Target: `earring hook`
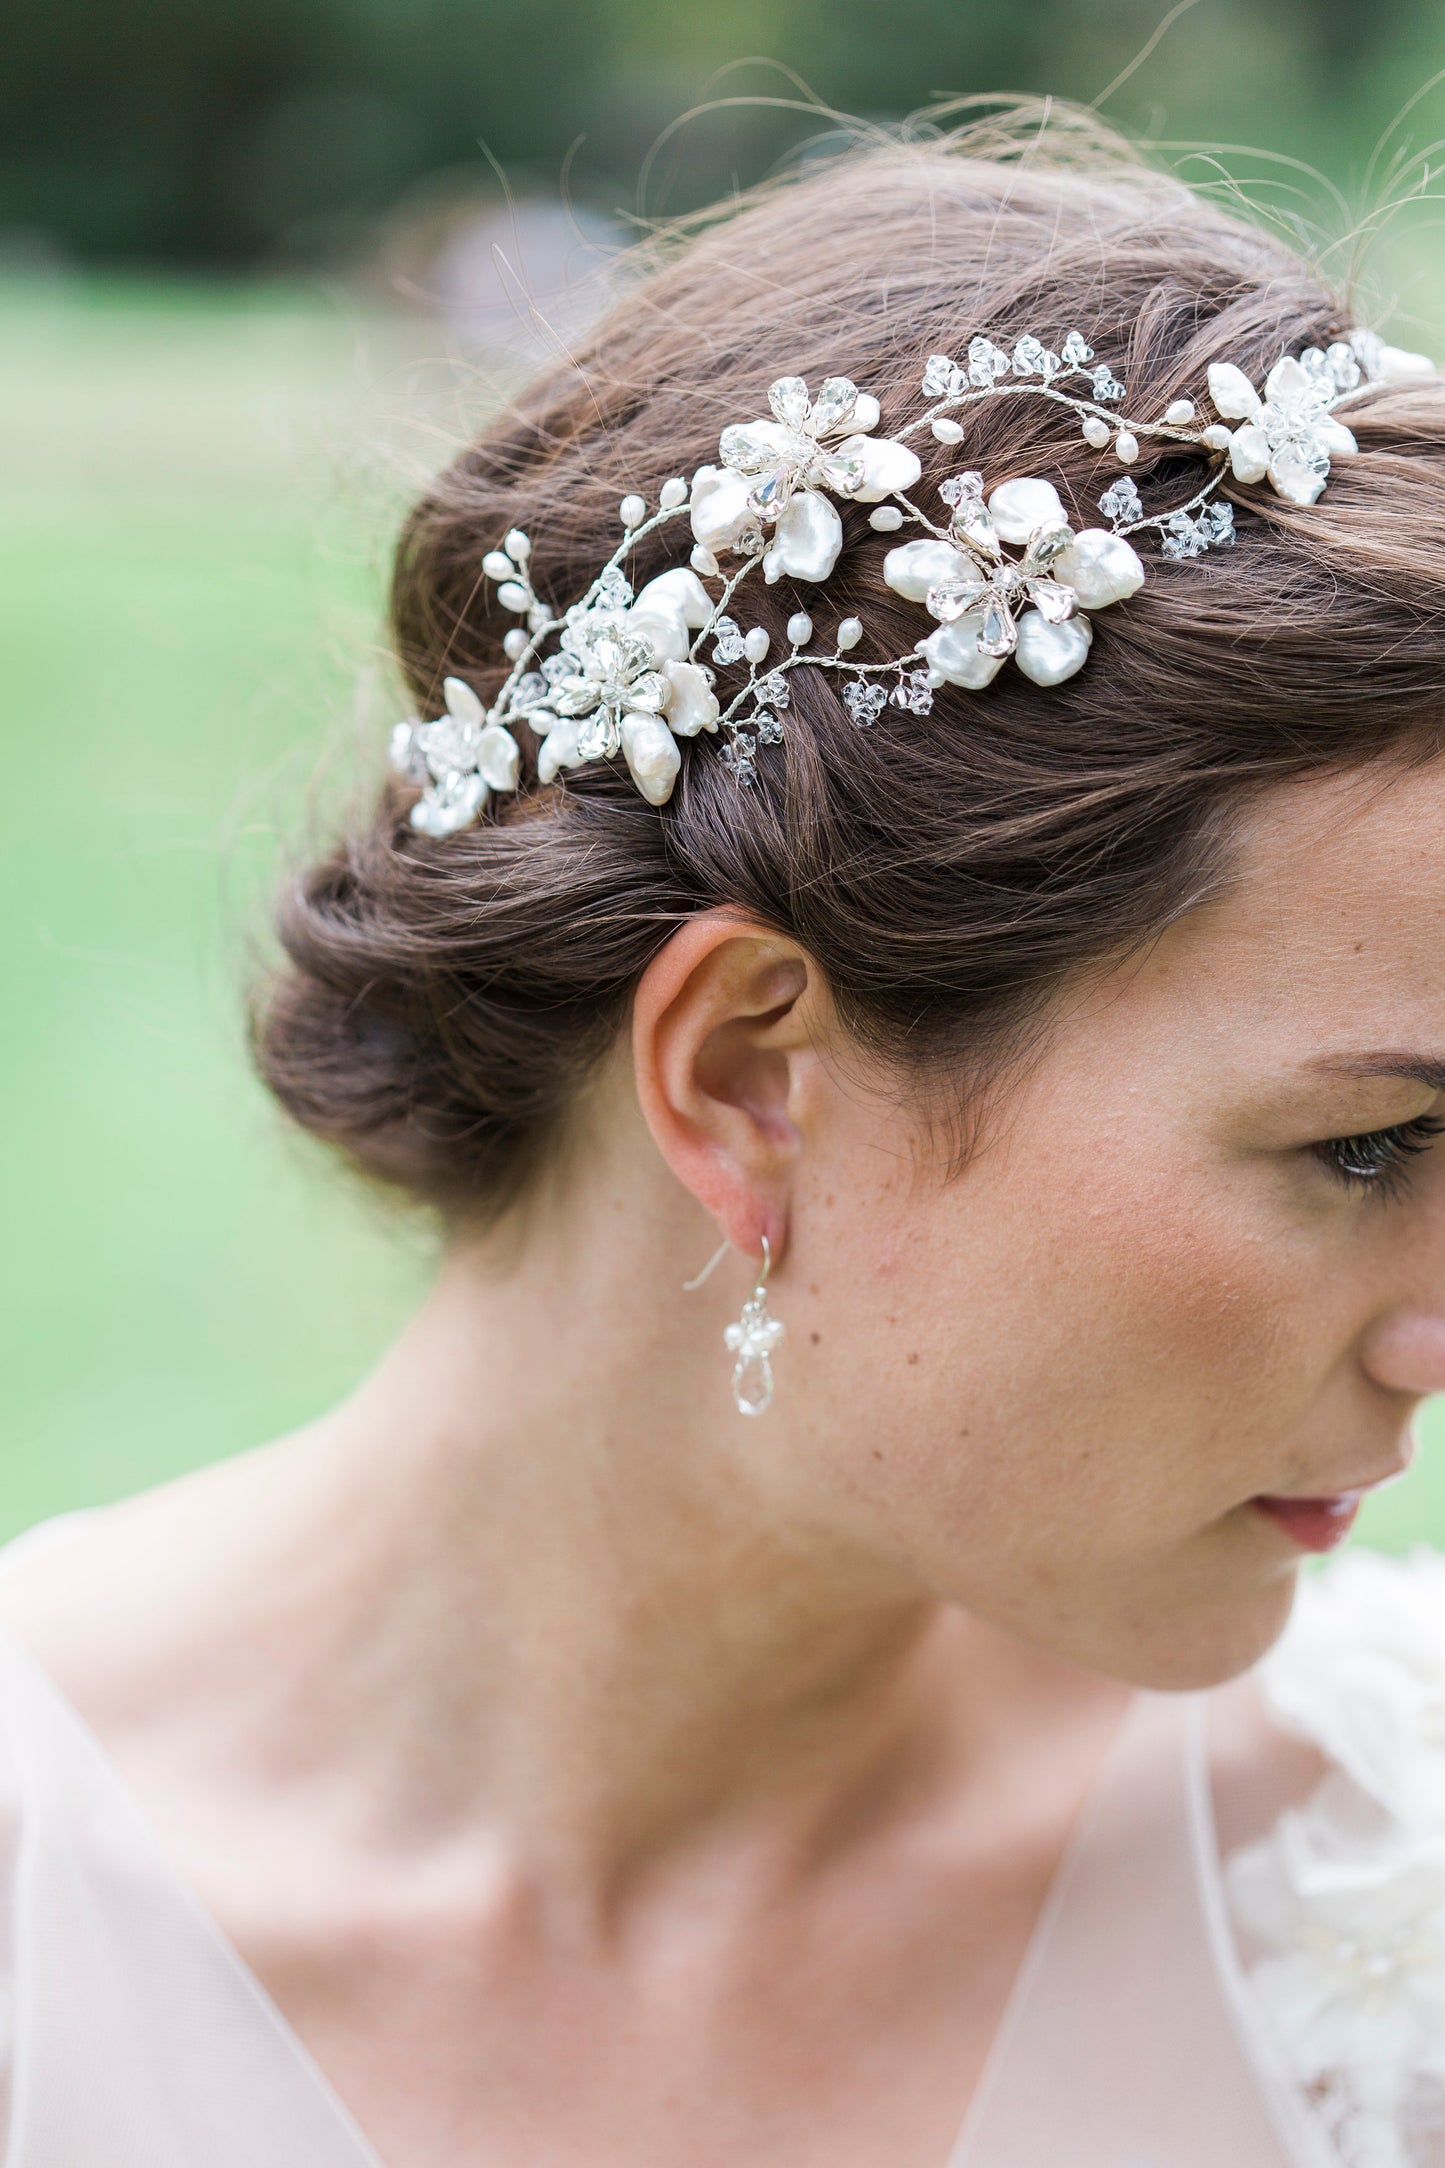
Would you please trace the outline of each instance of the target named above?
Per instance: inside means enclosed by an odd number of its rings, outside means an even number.
[[[710,1277],[732,1246],[729,1241],[725,1240],[697,1275],[683,1284],[683,1292],[697,1291]],[[771,1266],[771,1248],[769,1239],[765,1233],[761,1238],[763,1253],[762,1263],[756,1285],[759,1290],[767,1284]]]

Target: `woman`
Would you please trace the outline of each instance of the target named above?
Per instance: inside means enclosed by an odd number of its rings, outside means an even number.
[[[1445,989],[1442,978],[1445,392],[1288,251],[1078,127],[1068,154],[996,143],[873,150],[760,198],[636,284],[592,338],[458,458],[408,520],[395,575],[396,648],[419,705],[375,813],[285,895],[283,968],[258,1005],[259,1062],[291,1114],[443,1221],[441,1268],[420,1315],[349,1401],[292,1437],[14,1547],[3,1586],[10,2168],[523,2168],[878,2168],[1395,2168],[1445,2160],[1445,1656],[1439,1568],[1352,1561],[1312,1588],[1281,1644],[1305,1557],[1343,1539],[1362,1495],[1406,1466],[1411,1411],[1445,1382]]]

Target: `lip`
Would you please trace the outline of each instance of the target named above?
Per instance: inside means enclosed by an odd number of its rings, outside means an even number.
[[[1344,1543],[1354,1526],[1364,1495],[1363,1490],[1358,1489],[1315,1498],[1298,1498],[1278,1496],[1259,1496],[1249,1502],[1273,1522],[1303,1550],[1318,1554],[1330,1552]]]

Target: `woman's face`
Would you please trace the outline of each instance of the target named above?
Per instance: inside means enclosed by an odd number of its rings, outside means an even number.
[[[1085,1666],[1160,1687],[1210,1683],[1249,1664],[1282,1626],[1305,1549],[1348,1527],[1348,1499],[1407,1465],[1409,1419],[1422,1394],[1445,1387],[1445,1142],[1432,1144],[1432,1117],[1445,1106],[1445,761],[1402,775],[1358,775],[1279,790],[1249,817],[1229,893],[1179,922],[1148,953],[1071,995],[1039,1061],[1011,1087],[962,1173],[944,1180],[894,1112],[845,1082],[813,1095],[790,1202],[787,1256],[774,1301],[788,1334],[777,1363],[779,1408],[804,1451],[789,1463],[824,1473],[830,1513],[917,1582]]]

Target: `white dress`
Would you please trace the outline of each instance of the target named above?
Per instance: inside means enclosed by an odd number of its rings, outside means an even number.
[[[1289,1633],[1260,1669],[1277,1721],[1323,1747],[1334,1772],[1311,1798],[1226,1863],[1217,1856],[1208,1767],[1209,1695],[1140,1695],[1071,1841],[950,2161],[886,2168],[1445,2168],[1445,1562],[1424,1554],[1405,1566],[1358,1553],[1307,1586]],[[0,1636],[0,2053],[5,2168],[386,2168],[262,1986],[175,1872],[107,1754],[32,1659]],[[63,1525],[51,1522],[0,1553],[0,1570]]]

